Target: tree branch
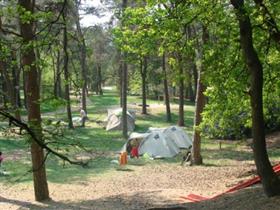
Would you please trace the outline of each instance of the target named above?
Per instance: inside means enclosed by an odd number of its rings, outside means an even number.
[[[10,123],[27,131],[28,133],[31,137],[39,146],[47,151],[47,153],[49,153],[53,154],[63,160],[71,164],[78,165],[85,167],[88,166],[88,162],[79,161],[75,161],[70,159],[64,155],[59,153],[55,151],[37,138],[35,134],[31,128],[25,123],[17,119],[7,112],[3,110],[0,109],[0,115],[1,115],[8,119]]]
[[[264,18],[264,22],[268,28],[270,34],[273,40],[279,45],[280,45],[280,31],[275,20],[275,19],[270,12],[264,3],[263,0],[254,0],[254,1],[256,5],[261,11]]]

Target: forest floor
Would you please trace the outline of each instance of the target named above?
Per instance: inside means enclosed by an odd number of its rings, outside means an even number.
[[[204,160],[204,166],[196,166],[180,165],[183,153],[172,159],[158,160],[149,160],[142,158],[130,160],[126,167],[121,167],[116,164],[117,156],[116,151],[121,148],[124,142],[119,132],[108,133],[91,121],[86,128],[78,128],[70,132],[71,136],[78,138],[89,148],[95,148],[93,159],[90,167],[86,169],[74,166],[65,165],[50,155],[47,164],[48,181],[51,200],[41,203],[35,202],[31,174],[24,174],[30,168],[30,153],[24,141],[0,136],[0,147],[5,155],[5,167],[7,171],[13,173],[9,176],[0,177],[0,210],[13,209],[26,210],[24,209],[95,210],[132,210],[156,208],[162,209],[176,206],[180,209],[189,209],[196,210],[201,209],[214,210],[221,209],[270,210],[279,209],[280,203],[280,197],[267,198],[262,191],[261,184],[229,194],[224,195],[217,198],[197,203],[191,203],[179,197],[192,193],[209,197],[223,192],[242,181],[256,176],[256,170],[252,159],[251,140],[235,141],[227,141],[203,140],[202,153]],[[150,101],[149,116],[137,115],[137,131],[144,131],[150,126],[162,127],[168,125],[162,121],[164,106]],[[280,132],[267,136],[268,150],[272,163],[277,164],[280,159]],[[189,124],[186,129],[190,134],[192,119],[188,117],[193,114],[193,106],[189,104],[186,108],[186,120]],[[101,119],[106,116],[105,108],[102,113],[98,110],[90,116]],[[88,109],[93,110],[104,105],[95,96],[93,106]],[[118,100],[107,97],[106,102],[106,107],[115,105]],[[129,107],[137,109],[142,109],[134,104]],[[176,123],[176,115],[172,116]],[[172,111],[176,110],[175,104]]]

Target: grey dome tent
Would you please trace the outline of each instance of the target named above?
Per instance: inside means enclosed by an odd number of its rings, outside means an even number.
[[[192,146],[192,141],[191,139],[185,131],[181,128],[177,126],[169,126],[171,127],[163,128],[149,128],[149,131],[158,130],[164,133],[168,139],[169,140],[173,141],[179,148],[186,149],[190,149]]]
[[[116,108],[118,109],[108,109],[108,113],[106,121],[107,121],[106,129],[107,131],[118,130],[122,130],[122,109],[120,108]],[[128,131],[133,131],[135,127],[135,120],[136,116],[135,111],[131,110],[128,110],[127,113],[127,125]]]
[[[150,156],[156,158],[160,158],[173,157],[178,154],[180,150],[173,141],[168,140],[167,136],[162,132],[157,130],[155,130],[148,133],[132,133],[129,137],[127,143],[123,146],[122,151],[126,151],[127,149],[128,144],[135,146],[138,146],[138,150],[140,156],[146,153]]]

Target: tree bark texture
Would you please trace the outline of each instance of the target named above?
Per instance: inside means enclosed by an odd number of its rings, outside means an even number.
[[[11,97],[12,97],[12,104],[14,108],[15,116],[16,119],[21,120],[20,109],[19,111],[20,105],[20,89],[19,85],[20,69],[18,65],[12,64],[11,69],[12,67],[12,82],[13,86],[12,89],[13,93]],[[14,49],[12,52],[12,58],[14,63],[17,63],[17,57],[16,52]]]
[[[202,121],[202,114],[206,101],[204,94],[203,94],[207,87],[203,84],[202,79],[202,74],[204,70],[205,67],[202,61],[203,61],[203,53],[202,48],[209,40],[209,34],[207,28],[204,26],[202,26],[202,43],[201,50],[197,50],[197,56],[199,60],[200,58],[200,65],[193,67],[194,68],[197,75],[197,78],[196,85],[197,83],[196,94],[195,115],[194,118],[194,132],[191,162],[192,165],[200,165],[203,163],[203,159],[201,155],[201,134],[198,128],[198,127]]]
[[[88,75],[86,56],[86,46],[83,32],[82,31],[80,23],[79,10],[79,1],[76,0],[75,2],[76,6],[76,12],[75,10],[76,16],[76,24],[77,32],[80,43],[79,42],[80,50],[80,60],[82,72],[82,82],[83,80],[82,89],[82,109],[87,113],[86,99],[87,95],[87,73]]]
[[[56,56],[56,60],[54,57],[53,59],[54,59],[53,63],[54,73],[54,96],[57,98],[62,98],[61,80],[61,73],[60,64],[61,60],[60,62],[61,57],[60,54],[60,50],[57,50],[57,54],[53,53],[55,54],[52,56]]]
[[[123,127],[122,129],[123,137],[126,138],[127,138],[127,105],[127,72],[128,70],[126,61],[123,61],[122,76],[122,123]]]
[[[71,104],[70,97],[70,86],[69,71],[68,67],[69,61],[68,46],[67,27],[67,20],[66,22],[67,16],[67,11],[66,9],[68,5],[66,2],[66,8],[64,9],[63,16],[64,23],[63,34],[63,41],[64,59],[64,70],[65,88],[65,98],[67,105],[68,128],[72,129],[74,128],[72,118]]]
[[[201,78],[201,71],[202,70],[198,71],[197,92],[196,96],[195,111],[194,128],[192,154],[192,156],[191,161],[192,165],[200,165],[202,164],[201,147],[201,137],[200,132],[197,128],[197,126],[199,126],[202,121],[202,114],[205,103],[205,97],[203,93],[204,92],[206,88],[204,84],[202,83]]]
[[[97,91],[99,95],[103,95],[102,84],[102,69],[101,64],[100,62],[97,66]]]
[[[126,60],[127,55],[128,54],[124,53],[122,55],[122,126],[123,124],[122,133],[124,138],[127,138],[128,136],[127,129],[127,93],[128,83],[127,79],[128,75],[128,68]],[[127,0],[122,0],[122,7],[123,13],[127,7]]]
[[[178,63],[179,61],[179,76],[180,74],[179,83],[179,111],[178,122],[178,126],[183,126],[185,125],[184,118],[184,90],[185,88],[184,83],[184,79],[183,72],[184,74],[182,63],[182,59],[180,56]]]
[[[190,100],[191,102],[195,102],[197,89],[197,79],[198,81],[197,69],[196,64],[193,62],[191,66],[191,70],[192,72],[190,73],[191,77],[190,75],[189,90],[189,94]]]
[[[197,68],[196,64],[194,64],[192,69],[193,71],[193,75],[194,89],[194,94],[196,97],[197,93],[197,87],[198,75]]]
[[[41,67],[39,63],[35,64],[37,65],[36,69],[37,67],[38,77],[38,84],[40,88],[41,93],[45,92],[43,90],[42,81],[41,83],[42,79],[42,71]],[[41,60],[41,57],[39,48],[37,48],[39,47],[35,48],[35,58],[37,61]]]
[[[121,57],[121,53],[119,50],[118,53],[119,64],[118,73],[117,71],[119,80],[117,84],[118,90],[119,90],[120,102],[120,107],[122,107],[122,71],[123,67],[122,65],[123,63],[121,58],[122,56]]]
[[[32,21],[28,22],[23,22],[20,17],[20,27],[23,43],[29,46],[29,47],[22,51],[22,63],[24,71],[26,82],[26,90],[28,113],[28,122],[31,128],[39,139],[42,141],[41,115],[40,110],[40,87],[38,83],[38,72],[35,64],[36,62],[34,46],[31,44],[34,39],[34,24]],[[33,180],[34,184],[35,198],[37,201],[41,201],[49,199],[49,193],[46,174],[44,159],[44,152],[42,148],[32,139],[31,147],[31,151],[33,172]],[[21,7],[32,14],[34,13],[34,6],[33,1],[29,0],[19,0],[18,2]]]
[[[163,54],[162,59],[162,67],[164,79],[163,82],[164,86],[164,90],[166,111],[166,120],[167,122],[171,122],[172,120],[171,115],[170,102],[168,86],[167,74],[166,67],[165,54]]]
[[[18,95],[19,91],[17,85],[18,81],[17,77],[18,73],[17,67],[13,64],[16,58],[15,52],[12,50],[10,57],[11,59],[0,60],[0,71],[3,77],[3,92],[5,99],[5,105],[10,111],[14,112],[14,116],[18,119],[20,120],[20,114],[18,104]]]
[[[1,87],[0,94],[0,103],[2,107],[6,107],[5,98],[5,94],[4,96],[5,89],[4,78],[1,70],[0,71],[0,89]],[[1,64],[0,63],[0,68],[1,68]]]
[[[2,72],[3,78],[4,80],[2,81],[6,84],[3,86],[5,86],[4,90],[6,91],[2,92],[5,94],[7,98],[8,106],[9,109],[13,109],[14,107],[13,108],[14,97],[15,99],[14,95],[12,79],[11,74],[9,74],[8,69],[8,64],[6,62],[2,61],[0,61],[0,71]]]
[[[143,63],[141,59],[140,70],[142,81],[142,114],[147,114],[147,110],[146,95],[146,85],[147,69],[147,58],[146,55],[143,59]]]
[[[22,78],[23,86],[24,100],[24,106],[28,112],[27,100],[27,96],[26,85],[27,87],[26,82],[26,76],[24,72],[23,71]],[[23,63],[21,60],[21,65],[23,65]],[[22,58],[22,55],[21,56]]]
[[[7,109],[9,105],[9,100],[7,86],[5,71],[5,63],[2,61],[0,61],[0,69],[1,75],[2,91],[1,93],[3,97],[3,106]]]
[[[263,70],[261,62],[253,45],[253,40],[252,27],[248,13],[245,8],[243,0],[231,0],[231,4],[234,6],[236,13],[237,18],[239,22],[240,34],[240,42],[247,67],[249,71],[250,75],[250,96],[252,116],[252,123],[253,145],[254,158],[257,170],[262,182],[263,188],[267,196],[274,196],[280,194],[280,182],[277,175],[275,174],[273,170],[267,153],[265,135],[264,121],[263,110],[263,99],[262,95],[263,83]]]

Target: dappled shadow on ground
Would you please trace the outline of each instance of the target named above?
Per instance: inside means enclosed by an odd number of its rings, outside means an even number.
[[[189,209],[212,210],[225,210],[223,209],[232,210],[240,209],[245,210],[278,210],[280,205],[280,196],[269,198],[265,196],[262,189],[260,185],[258,185],[253,187],[244,189],[233,193],[226,194],[217,198],[200,202],[194,203],[188,203],[183,205],[185,209]]]
[[[18,209],[46,209],[50,210],[55,209],[66,210],[64,209],[83,210],[102,210],[104,209],[125,210],[129,209],[130,210],[146,209],[150,208],[154,206],[168,205],[175,202],[172,200],[164,200],[164,197],[160,196],[161,191],[157,190],[153,190],[149,191],[126,194],[121,194],[90,200],[82,200],[77,202],[65,201],[60,201],[50,200],[45,202],[41,205],[23,201],[17,200],[8,199],[0,197],[0,202],[3,202],[21,207]]]
[[[39,205],[34,204],[30,202],[23,201],[14,199],[10,199],[0,196],[0,207],[1,209],[1,205],[6,204],[4,203],[9,204],[10,204],[20,207],[19,209],[23,208],[38,209],[42,207]]]
[[[53,200],[47,201],[42,204],[38,204],[17,200],[7,199],[0,196],[0,202],[13,204],[19,207],[19,209],[49,209],[47,210],[56,209],[63,210],[67,209],[84,210],[97,210],[106,209],[123,210],[130,209],[128,210],[159,209],[175,209],[198,210],[234,210],[238,209],[247,210],[278,210],[280,205],[280,197],[267,198],[264,194],[259,184],[258,186],[241,190],[237,192],[224,195],[214,199],[193,203],[183,203],[187,200],[180,200],[178,194],[178,200],[171,199],[169,200],[161,196],[161,191],[159,190],[144,191],[140,192],[125,194],[120,194],[89,200],[83,200],[75,202],[67,201],[57,201]]]
[[[234,160],[239,161],[248,161],[253,160],[253,153],[248,151],[238,151],[234,149],[232,149],[228,148],[224,150],[214,149],[203,149],[203,152],[207,154],[206,158],[209,159],[213,160],[226,159]]]

